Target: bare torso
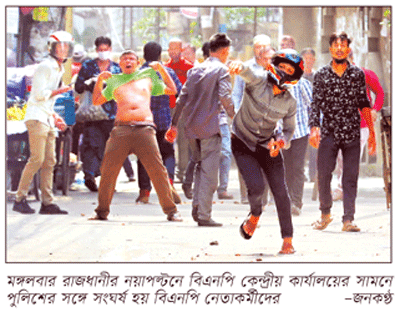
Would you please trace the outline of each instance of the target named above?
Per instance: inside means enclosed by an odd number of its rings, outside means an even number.
[[[114,97],[118,107],[115,121],[130,122],[153,122],[153,115],[150,108],[151,93],[152,83],[150,78],[144,78],[146,79],[134,80],[118,87],[114,92]]]

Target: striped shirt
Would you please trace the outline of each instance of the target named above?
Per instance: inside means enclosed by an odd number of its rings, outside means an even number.
[[[161,95],[159,96],[151,96],[150,108],[153,114],[153,119],[158,131],[163,131],[168,130],[171,124],[172,117],[171,116],[170,99],[170,95]],[[177,89],[178,96],[181,90],[182,85],[178,77],[175,72],[171,68],[165,67],[175,84]],[[149,68],[149,63],[147,62],[142,65],[141,69]],[[172,96],[175,97],[175,95]]]
[[[296,85],[295,85],[289,90],[295,98],[297,102],[296,122],[296,126],[294,134],[292,140],[297,139],[306,136],[310,133],[310,129],[308,124],[309,122],[309,115],[310,107],[312,100],[312,85],[308,80],[301,78]]]

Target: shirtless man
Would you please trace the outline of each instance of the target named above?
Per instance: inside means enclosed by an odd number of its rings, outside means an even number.
[[[173,199],[172,191],[167,172],[159,152],[150,104],[151,95],[176,94],[176,88],[174,82],[159,62],[149,63],[150,67],[143,70],[137,70],[139,62],[137,54],[133,51],[128,50],[122,53],[119,64],[123,74],[114,75],[106,71],[99,74],[93,93],[93,105],[100,105],[113,98],[117,104],[118,108],[113,129],[107,142],[101,168],[101,177],[98,198],[98,205],[95,211],[97,215],[89,220],[107,220],[118,175],[125,159],[130,154],[135,154],[142,162],[153,184],[158,196],[160,204],[169,221],[182,221]],[[162,80],[158,77],[157,72],[161,75]],[[103,91],[105,80],[107,85]]]

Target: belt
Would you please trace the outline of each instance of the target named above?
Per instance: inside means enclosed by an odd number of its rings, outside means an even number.
[[[154,127],[155,129],[155,125],[153,122],[145,121],[115,121],[114,124],[114,126],[129,126],[133,127],[138,126],[147,126]]]

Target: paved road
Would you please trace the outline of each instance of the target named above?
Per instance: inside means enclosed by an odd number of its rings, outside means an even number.
[[[386,204],[382,178],[360,178],[355,222],[361,229],[361,233],[345,233],[341,231],[342,202],[335,202],[333,212],[334,221],[325,231],[314,231],[310,225],[319,218],[318,202],[311,200],[312,184],[306,183],[305,188],[303,214],[293,218],[295,232],[293,240],[296,254],[288,256],[278,256],[282,241],[281,240],[277,216],[274,205],[267,206],[260,220],[260,226],[251,240],[247,241],[240,236],[238,229],[248,212],[248,205],[238,204],[239,196],[239,184],[236,170],[232,169],[229,189],[235,196],[234,200],[221,201],[216,199],[213,208],[213,218],[224,225],[220,228],[206,228],[198,227],[191,217],[191,201],[184,197],[180,184],[175,184],[184,202],[178,207],[185,221],[180,223],[168,222],[159,205],[156,194],[152,192],[149,204],[135,204],[138,191],[137,181],[128,183],[122,170],[108,221],[88,221],[97,203],[97,195],[90,192],[82,185],[65,197],[58,195],[57,202],[62,208],[68,210],[69,214],[64,216],[22,215],[12,211],[12,202],[6,202],[6,262],[199,262],[203,263],[216,262],[297,262],[304,263],[316,262],[320,263],[333,262],[391,262],[391,211],[386,208]],[[31,200],[31,206],[38,211],[41,203]]]

